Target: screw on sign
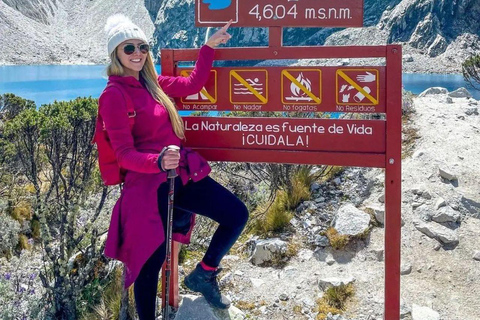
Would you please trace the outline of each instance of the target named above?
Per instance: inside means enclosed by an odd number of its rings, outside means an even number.
[[[322,0],[261,0],[196,0],[196,26],[217,26],[232,19],[235,26],[250,27],[261,26],[265,27],[274,26],[335,27],[361,27],[363,24],[363,0],[344,0],[340,1]]]
[[[284,69],[282,72],[281,86],[282,92],[282,102],[285,104],[321,104],[321,80],[322,74],[320,69]]]
[[[243,70],[230,70],[230,103],[257,104],[266,104],[268,101],[268,74],[267,70],[261,69],[248,69]]]

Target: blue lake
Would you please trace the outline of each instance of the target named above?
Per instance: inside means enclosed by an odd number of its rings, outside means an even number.
[[[43,104],[51,103],[55,100],[70,100],[80,96],[85,97],[92,96],[98,98],[106,83],[106,77],[104,74],[105,66],[94,65],[66,66],[59,66],[0,66],[0,94],[9,93],[13,93],[21,97],[32,100],[39,106]],[[450,91],[467,86],[462,75],[458,74],[449,75],[435,74],[403,74],[403,84],[405,89],[417,94],[430,87],[437,86],[446,88]],[[472,90],[470,91],[476,99],[480,101],[480,92]],[[156,71],[160,71],[158,66]]]

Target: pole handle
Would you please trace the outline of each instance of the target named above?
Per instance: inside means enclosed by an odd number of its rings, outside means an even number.
[[[169,169],[167,174],[167,178],[170,179],[174,178],[178,176],[175,169]],[[167,145],[167,150],[170,150],[179,151],[180,149],[181,148],[175,145],[169,145],[168,147]]]

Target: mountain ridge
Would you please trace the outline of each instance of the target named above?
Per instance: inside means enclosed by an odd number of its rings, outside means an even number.
[[[0,0],[0,43],[7,50],[0,60],[0,65],[31,64],[104,64],[108,62],[105,46],[106,39],[103,30],[103,26],[108,16],[115,13],[124,13],[141,27],[151,39],[153,53],[157,57],[161,48],[182,48],[201,47],[205,38],[206,28],[195,28],[194,23],[194,0],[135,0],[131,1],[93,0],[33,0],[29,2],[18,0]],[[404,46],[404,53],[413,57],[417,62],[405,67],[406,72],[459,72],[462,61],[480,49],[480,2],[473,0],[448,1],[444,0],[365,0],[364,28],[284,28],[284,42],[285,46],[300,45],[357,45],[399,43]],[[232,39],[228,46],[268,46],[268,28],[231,28]]]

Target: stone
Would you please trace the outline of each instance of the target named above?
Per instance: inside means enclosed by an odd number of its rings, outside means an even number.
[[[439,223],[452,222],[456,222],[460,220],[460,213],[457,211],[448,206],[444,206],[439,209],[433,214],[432,219],[434,221]]]
[[[473,254],[473,259],[477,261],[480,261],[480,251],[476,251],[474,255]]]
[[[457,177],[455,173],[451,170],[445,166],[441,166],[440,168],[439,166],[439,175],[443,178],[449,181],[452,181],[457,180]]]
[[[378,199],[378,200],[380,203],[384,203],[385,201],[385,195],[383,194],[379,196]]]
[[[245,273],[239,270],[236,270],[234,273],[234,275],[239,276],[243,276],[244,274]]]
[[[246,315],[240,310],[233,305],[229,308],[225,310],[217,309],[210,306],[203,296],[202,297],[191,295],[183,295],[175,319],[178,320],[225,320],[229,319],[236,320],[241,320],[246,319]]]
[[[411,308],[406,305],[406,304],[402,302],[400,306],[400,319],[404,319],[408,317],[411,313]]]
[[[313,251],[308,249],[303,249],[299,251],[298,256],[301,261],[306,261],[310,260],[313,256]]]
[[[327,264],[328,265],[333,265],[335,263],[335,259],[332,257],[334,256],[328,255],[325,260],[325,261]]]
[[[223,276],[219,281],[219,285],[222,287],[224,287],[229,284],[233,283],[233,274],[230,272],[229,272]]]
[[[439,240],[441,243],[451,245],[457,245],[459,241],[459,238],[455,231],[453,231],[441,225],[434,222],[424,222],[418,219],[413,220],[415,228],[421,232],[432,238]]]
[[[323,291],[331,287],[338,287],[342,285],[347,285],[351,283],[355,282],[355,278],[351,277],[340,279],[342,278],[330,277],[328,278],[323,278],[318,280],[318,284],[320,289]]]
[[[323,247],[327,247],[329,244],[329,239],[325,236],[321,235],[317,235],[315,238],[314,243],[315,245]]]
[[[403,61],[408,62],[413,62],[414,60],[412,56],[412,55],[407,54],[403,56]]]
[[[221,260],[226,261],[236,261],[240,260],[240,257],[236,255],[227,255]]]
[[[449,104],[453,104],[453,99],[451,97],[446,97],[445,102],[445,103]]]
[[[414,159],[415,157],[415,159],[420,157],[424,155],[426,153],[422,150],[418,150],[414,152],[412,156]]]
[[[424,97],[430,95],[448,94],[448,90],[446,88],[440,87],[432,87],[427,89],[418,95],[420,96],[418,97]]]
[[[281,295],[280,293],[279,300],[283,301],[287,301],[289,300],[289,296],[285,293],[282,293]]]
[[[314,300],[308,297],[306,297],[301,300],[303,304],[307,307],[313,308],[315,305],[315,304]]]
[[[420,218],[425,221],[431,221],[432,216],[436,213],[435,212],[431,206],[424,204],[422,204],[418,206],[412,205],[413,207],[415,216]]]
[[[472,98],[472,96],[468,90],[466,88],[462,87],[458,89],[449,93],[448,92],[448,96],[455,98]]]
[[[412,265],[409,263],[404,263],[406,264],[402,264],[401,267],[400,274],[403,275],[407,275],[411,273],[412,269]]]
[[[424,307],[414,304],[412,306],[412,313],[411,311],[412,316],[412,320],[440,320],[440,315],[435,311],[427,307]]]
[[[369,251],[371,252],[370,253],[376,261],[383,261],[384,259],[384,249],[373,249]]]
[[[265,281],[260,279],[254,278],[250,278],[250,280],[253,286],[257,288],[266,283],[265,282]]]
[[[320,184],[317,182],[313,182],[311,185],[310,189],[312,192],[316,191],[320,189]]]
[[[469,116],[475,115],[479,115],[478,108],[476,107],[468,107],[467,109],[466,107],[465,114]]]
[[[435,210],[437,210],[442,207],[446,206],[446,203],[444,199],[440,197],[436,200],[435,205]]]
[[[368,206],[365,208],[372,210],[376,220],[381,224],[383,225],[384,223],[385,208],[384,207],[376,206]]]
[[[370,220],[370,216],[366,213],[358,209],[351,203],[347,203],[339,208],[334,219],[333,223],[333,227],[337,230],[339,234],[344,235],[349,235],[353,236],[358,235],[364,232],[368,229]]]
[[[287,249],[287,242],[283,241],[278,238],[272,238],[274,239],[257,240],[255,244],[255,248],[251,257],[250,260],[254,265],[260,265],[271,261],[276,257],[280,256],[286,253]]]

